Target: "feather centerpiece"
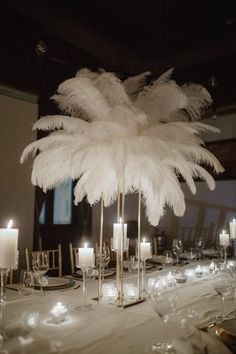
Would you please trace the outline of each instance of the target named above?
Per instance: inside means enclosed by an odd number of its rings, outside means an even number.
[[[185,210],[184,196],[178,178],[180,174],[189,187],[192,193],[196,193],[195,178],[199,178],[205,181],[211,190],[215,188],[215,180],[200,164],[210,165],[216,173],[224,172],[223,168],[214,155],[204,148],[204,144],[199,135],[204,131],[219,132],[216,128],[199,122],[202,112],[211,102],[211,98],[206,89],[199,85],[191,84],[180,86],[171,79],[172,68],[148,85],[145,79],[151,74],[148,72],[129,78],[122,82],[113,74],[102,71],[94,72],[87,69],[81,69],[76,76],[60,84],[57,92],[52,98],[67,115],[55,115],[43,117],[36,122],[33,129],[46,130],[50,131],[49,135],[28,145],[23,152],[20,160],[22,164],[31,154],[34,159],[31,182],[45,191],[68,179],[78,180],[74,189],[75,205],[85,197],[91,205],[97,202],[103,195],[105,207],[111,205],[117,198],[119,182],[125,180],[125,193],[141,191],[147,217],[150,223],[155,226],[164,214],[166,205],[172,207],[176,216],[182,216]]]

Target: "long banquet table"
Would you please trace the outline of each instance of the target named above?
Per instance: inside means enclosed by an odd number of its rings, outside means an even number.
[[[92,301],[93,309],[89,311],[79,311],[75,309],[79,304],[82,296],[82,286],[78,289],[73,288],[61,290],[47,291],[45,295],[41,296],[37,294],[26,296],[19,295],[17,291],[7,289],[6,326],[10,339],[3,347],[3,352],[11,354],[18,353],[36,354],[59,353],[72,354],[76,353],[87,354],[115,354],[152,353],[151,346],[160,339],[161,320],[154,311],[151,299],[137,305],[123,309],[117,307],[113,305]],[[209,275],[202,278],[188,281],[184,284],[178,284],[170,290],[178,294],[178,300],[177,305],[178,309],[185,308],[195,310],[198,314],[202,326],[209,324],[220,311],[220,300],[212,286],[212,281]],[[202,351],[192,351],[184,347],[185,343],[179,353],[184,354],[200,353],[217,354],[224,354],[231,353],[219,338],[210,332],[201,332],[201,342]],[[66,321],[59,324],[53,324],[50,320],[49,305],[58,301],[69,304],[70,308]],[[21,323],[21,316],[24,311],[35,311],[40,313],[40,325],[27,335],[24,334]],[[97,295],[97,284],[96,280],[88,279],[88,291],[89,299]],[[226,297],[225,304],[226,312],[233,311],[235,306],[232,294]],[[165,269],[147,273],[146,278],[153,278],[164,274],[171,269]],[[126,273],[125,282],[136,283],[136,275]]]

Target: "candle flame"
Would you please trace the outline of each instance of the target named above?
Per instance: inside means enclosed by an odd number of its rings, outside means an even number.
[[[225,230],[224,229],[222,233],[225,234]]]
[[[235,224],[236,221],[234,217],[233,221]]]
[[[146,239],[144,237],[143,240],[144,244],[146,241]]]
[[[84,247],[85,248],[87,248],[87,242],[85,242]]]
[[[120,225],[122,222],[122,218],[120,218],[119,221]]]
[[[8,221],[7,229],[11,229],[13,224],[13,220],[11,218],[9,222]]]

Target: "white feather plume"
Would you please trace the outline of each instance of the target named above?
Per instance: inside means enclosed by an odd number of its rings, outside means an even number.
[[[75,78],[70,79],[59,85],[58,93],[52,97],[62,110],[73,116],[57,115],[43,117],[35,123],[33,129],[52,131],[49,135],[28,145],[22,153],[21,162],[23,162],[31,155],[34,159],[32,175],[32,183],[41,187],[45,191],[68,179],[72,179],[77,181],[74,191],[75,203],[80,202],[85,196],[90,204],[94,204],[103,196],[105,206],[109,206],[117,199],[118,187],[122,178],[125,182],[125,193],[141,190],[148,220],[151,224],[156,225],[164,214],[166,206],[172,207],[175,215],[182,216],[185,210],[184,196],[178,179],[179,175],[185,180],[192,193],[196,193],[195,179],[203,179],[212,191],[215,187],[215,182],[212,176],[204,169],[204,165],[211,166],[216,173],[223,172],[223,168],[214,155],[205,149],[200,134],[205,131],[218,132],[216,128],[197,121],[206,107],[211,103],[210,94],[202,86],[193,84],[178,86],[171,78],[172,68],[150,84],[146,84],[146,79],[151,73],[147,72],[127,79],[122,83],[114,74],[103,71],[93,72],[85,68],[79,70]]]

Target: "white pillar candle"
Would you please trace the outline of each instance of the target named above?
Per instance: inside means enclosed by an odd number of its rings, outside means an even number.
[[[114,223],[113,226],[113,249],[116,251],[121,250],[122,229],[122,223],[120,219],[120,223]],[[123,247],[123,251],[127,250],[128,248],[127,231],[127,224],[124,224],[124,230]]]
[[[16,265],[17,257],[18,235],[19,230],[17,229],[12,229],[11,227],[14,221],[10,220],[8,224],[7,228],[0,228],[0,268],[14,268]]]
[[[230,225],[230,238],[232,239],[236,239],[236,221],[234,218],[233,221],[229,223]]]
[[[229,234],[226,234],[224,229],[223,232],[219,235],[220,245],[225,247],[229,246]]]
[[[79,248],[79,251],[76,258],[76,266],[79,267],[93,267],[95,262],[94,261],[94,248],[89,248],[88,249],[87,244],[86,242],[83,248]]]
[[[151,252],[151,246],[150,242],[146,242],[145,238],[144,237],[143,242],[140,243],[140,259],[143,261],[147,259],[150,259],[152,257]]]

